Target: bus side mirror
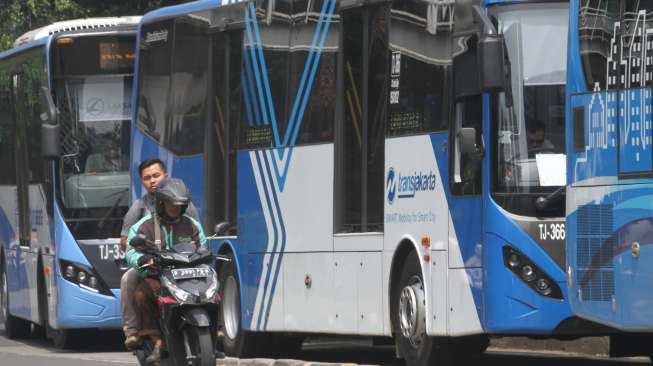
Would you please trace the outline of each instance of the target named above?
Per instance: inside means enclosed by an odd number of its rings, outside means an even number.
[[[61,156],[60,143],[60,126],[57,122],[57,115],[58,113],[50,92],[47,87],[41,87],[40,92],[41,112],[40,116],[41,130],[41,154],[44,159],[57,159]]]
[[[478,41],[477,48],[479,83],[479,87],[482,92],[500,92],[505,90],[505,45],[503,35],[499,34],[491,20],[480,6],[476,5],[472,7],[473,9],[473,15],[476,22],[480,25],[481,29],[480,36]]]
[[[484,35],[478,40],[479,74],[479,86],[482,92],[500,92],[505,90],[505,82],[504,41],[502,35]]]
[[[41,111],[40,118],[42,123],[47,124],[55,124],[57,121],[58,112],[48,87],[42,86],[40,89],[40,97]]]
[[[461,154],[465,154],[476,155],[482,154],[482,148],[477,145],[477,133],[474,127],[466,127],[460,129],[457,135],[458,141],[458,145],[460,149]]]

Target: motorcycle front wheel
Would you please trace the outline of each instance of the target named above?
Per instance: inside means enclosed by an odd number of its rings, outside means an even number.
[[[176,349],[182,352],[176,352],[175,364],[179,366],[184,365],[189,365],[187,356],[190,356],[190,359],[195,361],[191,365],[198,366],[215,366],[216,362],[215,351],[209,327],[188,326],[183,329],[181,342],[182,343],[181,347],[176,347]],[[185,340],[189,346],[191,354],[189,355],[186,354],[186,347],[182,344]]]

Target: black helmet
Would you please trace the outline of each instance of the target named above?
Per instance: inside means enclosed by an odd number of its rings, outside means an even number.
[[[156,192],[156,207],[158,216],[164,221],[169,223],[177,221],[184,213],[191,200],[191,193],[182,180],[175,178],[168,178],[159,182]],[[179,218],[170,218],[166,213],[163,202],[165,201],[173,205],[181,206],[181,212]]]

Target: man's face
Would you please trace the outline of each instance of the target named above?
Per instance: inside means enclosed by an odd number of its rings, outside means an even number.
[[[180,216],[182,206],[176,205],[174,205],[166,201],[164,201],[164,206],[167,216],[173,219],[174,219]]]
[[[141,176],[142,186],[150,193],[155,193],[159,183],[162,180],[166,177],[166,174],[159,163],[148,166],[143,170]]]
[[[538,146],[542,144],[544,140],[545,136],[543,130],[535,130],[537,131],[527,133],[527,137],[529,141],[532,145]]]
[[[114,146],[112,146],[105,150],[105,155],[108,161],[109,160],[117,160],[119,157],[120,159],[120,152],[118,148]]]

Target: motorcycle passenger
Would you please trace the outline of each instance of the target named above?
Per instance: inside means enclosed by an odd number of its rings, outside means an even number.
[[[155,204],[156,202],[155,194],[157,187],[161,180],[167,178],[166,167],[163,161],[157,158],[149,158],[142,161],[138,168],[140,179],[146,194],[134,202],[125,216],[123,222],[120,241],[121,249],[126,252],[127,241],[130,228],[148,214],[156,212]],[[138,331],[140,328],[140,320],[135,311],[133,303],[133,294],[135,289],[140,282],[141,278],[139,271],[133,268],[126,271],[122,277],[120,285],[121,295],[121,309],[123,325],[123,330],[125,334],[125,348],[130,349],[137,347],[140,342],[138,335]],[[199,220],[196,208],[190,203],[186,211],[194,219]]]
[[[155,251],[160,251],[163,246],[169,250],[174,244],[185,242],[192,242],[198,245],[206,246],[207,242],[201,224],[185,212],[191,200],[191,194],[182,181],[174,178],[161,180],[156,193],[156,213],[147,215],[130,228],[128,242],[138,235],[143,235],[149,248]],[[155,263],[155,256],[128,246],[126,257],[128,263],[131,267],[142,271],[144,278],[136,288],[133,301],[138,315],[141,321],[139,336],[150,336],[154,345],[154,350],[147,358],[148,363],[158,363],[161,356],[161,351],[164,346],[158,321],[159,311],[156,300],[160,292],[160,283],[158,277],[149,277],[146,269]]]

